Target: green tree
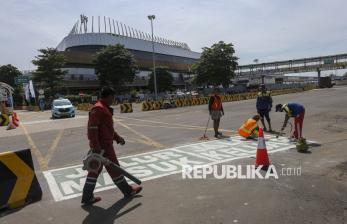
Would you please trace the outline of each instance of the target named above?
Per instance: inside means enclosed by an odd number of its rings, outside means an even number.
[[[23,101],[23,89],[21,85],[17,86],[15,83],[15,78],[22,75],[22,74],[16,67],[11,65],[12,64],[10,64],[6,65],[0,66],[0,82],[3,82],[8,84],[14,88],[13,98],[15,106],[16,105],[21,105]]]
[[[119,91],[120,87],[124,85],[127,82],[131,82],[134,80],[137,67],[134,57],[131,52],[126,49],[123,45],[118,44],[116,45],[108,46],[96,54],[95,60],[94,60],[96,72],[101,85],[102,86],[107,85],[112,86]]]
[[[54,48],[48,48],[44,49],[39,49],[40,54],[31,62],[38,67],[33,74],[33,79],[35,83],[45,88],[49,88],[52,93],[60,87],[61,87],[63,79],[67,72],[61,69],[65,66],[65,57],[63,53]]]
[[[17,68],[10,64],[6,65],[0,66],[0,82],[3,82],[13,87],[15,87],[15,78],[23,74],[17,69]]]
[[[159,92],[169,91],[167,90],[172,90],[173,77],[171,73],[169,72],[168,72],[167,68],[163,67],[158,67],[157,66],[156,71],[157,90]],[[150,75],[150,77],[148,87],[150,91],[154,92],[154,74],[153,71]]]
[[[16,86],[14,90],[13,97],[14,105],[18,106],[23,104],[24,96],[24,91],[22,87],[21,86],[17,86],[17,88]]]
[[[217,42],[219,43],[213,44],[210,48],[204,47],[200,58],[198,62],[193,65],[193,70],[197,75],[196,81],[198,85],[206,84],[210,84],[216,86],[222,84],[225,88],[230,84],[231,80],[235,75],[235,71],[237,67],[238,63],[237,62],[238,58],[234,56],[235,51],[232,43],[227,44],[222,41]]]

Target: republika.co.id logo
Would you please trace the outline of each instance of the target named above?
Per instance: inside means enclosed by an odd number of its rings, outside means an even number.
[[[186,165],[182,167],[182,179],[205,179],[209,178],[222,179],[268,179],[272,178],[277,179],[281,176],[301,176],[301,167],[290,168],[282,167],[279,173],[274,165],[269,165],[265,171],[266,172],[261,172],[264,167],[261,165],[256,167],[255,165],[196,165],[192,166]]]

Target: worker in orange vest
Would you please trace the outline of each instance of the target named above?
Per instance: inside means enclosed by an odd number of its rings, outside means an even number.
[[[258,137],[258,128],[259,130],[258,121],[260,120],[260,116],[258,115],[256,115],[251,118],[247,119],[243,125],[242,123],[242,125],[238,130],[239,135],[248,139],[253,139]]]
[[[219,89],[217,88],[215,89],[214,90],[213,94],[210,98],[208,107],[210,116],[213,121],[213,125],[215,133],[214,137],[218,138],[222,137],[222,133],[218,131],[220,123],[220,119],[224,114],[224,109],[223,109],[221,97],[219,95]]]

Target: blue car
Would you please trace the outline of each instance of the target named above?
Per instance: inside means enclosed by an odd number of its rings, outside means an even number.
[[[57,118],[70,117],[75,117],[75,109],[71,102],[67,99],[61,98],[54,100],[52,106],[52,117],[53,119]]]

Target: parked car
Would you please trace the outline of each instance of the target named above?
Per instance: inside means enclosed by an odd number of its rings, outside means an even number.
[[[62,98],[60,98],[55,100],[54,100],[52,104],[52,117],[53,119],[57,118],[70,117],[75,117],[75,109],[70,100]]]

